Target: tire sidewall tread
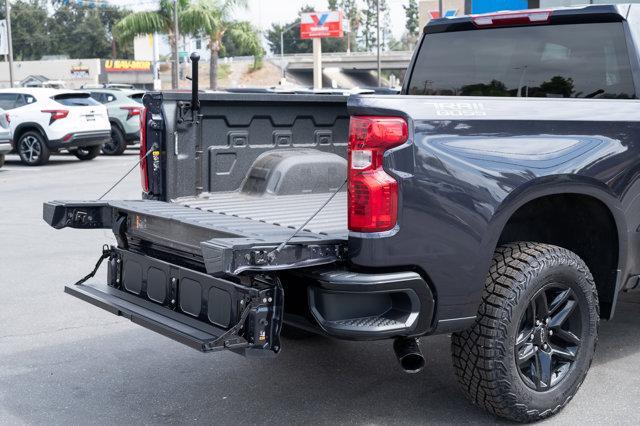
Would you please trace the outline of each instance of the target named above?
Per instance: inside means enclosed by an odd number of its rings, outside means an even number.
[[[575,253],[560,247],[531,242],[505,244],[496,250],[491,267],[485,282],[485,286],[475,325],[471,329],[452,335],[452,354],[455,371],[464,393],[472,402],[496,415],[518,421],[535,421],[554,414],[567,404],[577,391],[584,379],[592,361],[596,345],[599,320],[598,297],[593,279],[586,265]],[[552,280],[559,280],[573,289],[575,294],[582,302],[583,328],[581,346],[576,360],[568,376],[554,388],[545,392],[537,392],[527,387],[520,377],[515,365],[515,336],[520,319],[526,308],[530,299],[539,289]]]

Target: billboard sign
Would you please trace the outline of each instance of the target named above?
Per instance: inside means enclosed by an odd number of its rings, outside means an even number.
[[[109,73],[114,72],[151,72],[151,61],[124,60],[104,60],[103,63],[104,71]]]
[[[342,12],[338,11],[329,11],[327,12],[319,12],[305,13],[301,14],[300,35],[301,39],[322,38],[332,37],[337,38],[343,37],[344,33]]]
[[[444,14],[444,18],[451,18],[456,17],[458,13],[458,9],[447,9]],[[431,19],[439,19],[440,17],[440,13],[437,9],[433,11],[429,11],[430,20]]]

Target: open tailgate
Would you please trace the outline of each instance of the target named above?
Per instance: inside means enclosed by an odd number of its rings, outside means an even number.
[[[112,229],[121,248],[125,248],[143,243],[166,249],[171,249],[172,253],[181,253],[197,262],[201,261],[207,273],[216,276],[222,274],[237,275],[246,271],[262,272],[330,264],[345,259],[347,239],[303,230],[279,248],[296,230],[291,228],[245,218],[191,208],[180,204],[148,200],[129,201],[56,201],[44,203],[43,220],[56,229],[66,228],[93,229],[101,228]]]

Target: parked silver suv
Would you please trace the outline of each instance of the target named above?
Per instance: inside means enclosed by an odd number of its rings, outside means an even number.
[[[11,133],[9,127],[9,116],[4,110],[0,108],[0,167],[4,166],[5,160],[5,155],[12,151],[12,146]]]

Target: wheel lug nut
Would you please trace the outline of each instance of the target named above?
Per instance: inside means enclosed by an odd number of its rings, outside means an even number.
[[[539,320],[537,320],[536,323],[537,326],[540,326],[541,325],[541,321]]]
[[[534,347],[534,351],[538,351],[539,349],[537,345],[535,346]]]
[[[550,335],[548,336],[552,336],[553,334],[553,330],[549,330],[548,334]]]
[[[544,350],[547,350],[548,349],[548,345],[546,344],[544,344],[543,347]]]
[[[545,322],[547,325],[550,321],[550,318],[546,318]]]
[[[534,336],[535,335],[531,334],[529,340],[534,340]]]

